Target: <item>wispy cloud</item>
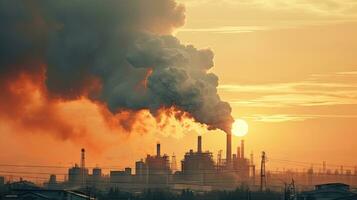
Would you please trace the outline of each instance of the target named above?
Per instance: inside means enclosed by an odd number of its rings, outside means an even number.
[[[357,71],[350,71],[348,72],[341,72],[335,73],[338,75],[356,75],[357,77]]]
[[[179,0],[179,2],[184,3],[189,11],[194,10],[196,14],[201,16],[201,20],[217,21],[217,22],[221,20],[224,25],[229,19],[232,23],[237,22],[243,22],[250,25],[262,24],[269,25],[276,24],[294,25],[292,26],[309,25],[353,21],[357,21],[357,2],[353,0],[281,0]],[[206,13],[201,9],[203,8],[210,12]]]
[[[275,123],[282,122],[296,122],[303,121],[311,119],[330,118],[357,118],[357,115],[311,115],[291,114],[276,114],[272,115],[266,114],[253,114],[255,115],[250,115],[245,117],[245,118],[250,119],[254,121],[263,122],[277,122]]]
[[[228,100],[233,106],[258,107],[283,107],[306,106],[323,106],[336,105],[357,104],[357,83],[350,83],[350,77],[357,78],[357,72],[339,72],[337,73],[327,74],[319,76],[314,75],[314,80],[309,79],[304,81],[283,83],[251,85],[220,85],[218,90],[222,93],[236,94],[238,95],[226,95],[230,97]],[[345,76],[341,80],[339,76]],[[340,82],[333,82],[336,80]]]
[[[252,32],[266,30],[270,28],[263,26],[221,26],[223,27],[209,28],[185,28],[177,29],[176,32],[200,32],[217,33],[221,33],[219,34],[226,33],[247,33]]]

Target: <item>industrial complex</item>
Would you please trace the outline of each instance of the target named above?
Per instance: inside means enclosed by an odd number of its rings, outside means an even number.
[[[91,187],[102,188],[115,187],[124,190],[133,191],[151,188],[167,188],[175,190],[190,189],[200,190],[227,189],[231,188],[233,189],[242,184],[249,185],[254,185],[255,179],[255,167],[254,162],[245,157],[244,140],[241,141],[241,145],[237,148],[237,152],[231,155],[231,136],[227,135],[227,155],[226,159],[221,159],[221,152],[219,153],[218,158],[214,160],[212,152],[203,150],[202,145],[202,136],[198,136],[197,141],[197,150],[191,149],[185,153],[184,157],[181,161],[181,170],[177,170],[176,161],[175,156],[170,160],[169,156],[161,152],[161,144],[157,142],[156,149],[156,155],[147,155],[146,158],[140,160],[135,163],[135,171],[130,168],[126,168],[119,171],[110,171],[109,176],[104,176],[101,169],[98,167],[93,168],[91,172],[86,168],[85,161],[85,150],[81,149],[81,161],[79,166],[77,164],[68,170],[68,180],[62,183],[57,183],[56,179],[56,175],[51,175],[50,179],[46,186],[53,188],[76,187]]]
[[[116,191],[124,191],[128,194],[142,194],[153,189],[173,192],[175,194],[181,193],[183,195],[185,191],[193,191],[201,193],[223,190],[237,191],[237,188],[247,188],[239,192],[250,191],[257,192],[256,195],[263,194],[275,195],[268,191],[273,191],[283,195],[285,200],[327,199],[356,199],[356,192],[353,188],[357,186],[357,167],[355,171],[341,169],[334,172],[327,168],[324,161],[322,171],[316,172],[311,168],[303,172],[287,170],[282,172],[265,171],[266,154],[262,151],[258,171],[253,161],[253,153],[248,160],[245,154],[245,141],[241,140],[236,152],[232,154],[231,135],[227,135],[226,158],[222,158],[220,150],[215,160],[212,152],[203,150],[202,146],[203,142],[202,136],[197,136],[197,149],[191,149],[185,153],[181,161],[181,166],[178,170],[175,156],[171,157],[161,151],[161,143],[156,143],[156,154],[147,156],[135,162],[135,169],[127,167],[120,170],[111,170],[105,175],[100,167],[91,168],[86,166],[86,149],[80,149],[80,163],[68,169],[67,178],[63,181],[57,181],[57,174],[52,174],[42,188],[22,179],[18,182],[8,182],[7,187],[10,192],[5,199],[23,199],[28,196],[32,197],[45,196],[49,197],[60,194],[61,198],[92,199],[91,194],[101,191]],[[0,188],[4,188],[5,180],[0,176]],[[250,199],[249,192],[245,198]]]

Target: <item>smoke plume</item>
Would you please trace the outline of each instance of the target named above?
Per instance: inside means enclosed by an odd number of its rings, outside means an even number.
[[[213,52],[208,49],[197,49],[191,45],[184,45],[176,38],[170,34],[174,29],[183,25],[185,19],[183,6],[178,4],[173,0],[110,0],[104,1],[88,0],[55,1],[39,0],[25,1],[14,0],[10,1],[0,1],[0,22],[1,26],[0,37],[0,88],[4,91],[8,91],[9,86],[15,78],[22,74],[36,77],[41,73],[43,88],[40,90],[46,93],[46,97],[52,101],[58,100],[65,101],[75,100],[84,97],[107,107],[113,114],[129,110],[133,111],[148,110],[154,116],[160,116],[160,110],[174,108],[192,117],[195,121],[206,125],[211,129],[220,129],[226,132],[230,132],[232,120],[231,109],[228,103],[222,101],[217,93],[218,77],[212,73],[207,72],[213,67]],[[11,108],[0,106],[1,113],[12,113]],[[135,115],[124,127],[130,129],[130,121],[135,119]],[[42,112],[37,115],[45,115],[54,116],[50,113]],[[22,99],[22,105],[27,97],[15,96]],[[2,93],[1,98],[11,100]],[[177,119],[184,115],[177,114]],[[44,116],[40,121],[47,121]]]

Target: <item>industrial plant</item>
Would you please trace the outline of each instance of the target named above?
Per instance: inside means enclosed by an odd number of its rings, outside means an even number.
[[[213,157],[213,153],[209,151],[204,151],[202,147],[202,136],[198,136],[197,141],[197,150],[191,149],[185,153],[184,157],[181,161],[181,170],[177,170],[176,157],[174,156],[170,159],[169,155],[161,153],[161,144],[157,142],[156,149],[156,155],[148,155],[144,158],[139,160],[135,163],[135,173],[129,167],[119,171],[111,170],[109,176],[102,175],[102,169],[98,167],[93,168],[91,174],[85,164],[85,149],[81,149],[81,158],[80,165],[77,164],[68,170],[68,180],[62,183],[57,183],[55,174],[51,176],[47,186],[51,188],[82,187],[92,187],[104,189],[110,187],[130,191],[138,191],[151,188],[162,188],[175,190],[190,189],[202,191],[209,191],[217,189],[233,189],[243,184],[248,185],[254,185],[255,179],[255,166],[252,160],[252,154],[250,159],[246,158],[245,153],[244,140],[241,141],[241,145],[237,147],[237,152],[232,155],[231,139],[231,135],[227,135],[227,158],[223,159],[220,151],[216,160]]]
[[[134,192],[138,192],[150,189],[166,189],[174,191],[190,190],[197,191],[232,190],[244,186],[256,191],[263,191],[267,190],[281,191],[282,185],[286,185],[293,180],[294,186],[298,187],[302,190],[310,190],[316,185],[334,182],[340,182],[355,186],[357,185],[357,169],[354,173],[349,170],[332,172],[331,170],[326,168],[326,162],[322,171],[316,172],[311,168],[301,172],[287,170],[279,172],[269,171],[265,169],[265,162],[267,161],[266,152],[261,153],[259,167],[257,171],[252,152],[248,159],[245,152],[245,141],[241,140],[240,145],[236,147],[236,152],[232,154],[231,135],[227,135],[226,158],[222,158],[222,152],[220,150],[215,160],[212,152],[203,150],[203,140],[202,136],[197,136],[197,146],[195,150],[193,149],[188,150],[180,162],[181,166],[179,170],[176,161],[176,156],[171,157],[161,151],[161,143],[156,143],[156,155],[149,155],[135,162],[135,169],[128,167],[121,170],[110,170],[109,174],[104,175],[101,168],[95,167],[90,170],[85,166],[85,149],[81,149],[81,156],[80,165],[75,164],[74,166],[68,169],[68,178],[63,182],[56,182],[56,175],[51,175],[49,180],[46,184],[47,188],[55,189],[78,188],[95,188],[101,190],[106,190],[109,188],[116,188],[123,191]]]
[[[94,199],[90,195],[99,191],[104,191],[111,195],[119,194],[118,191],[124,192],[119,195],[137,194],[148,195],[147,191],[168,191],[173,194],[180,194],[184,196],[188,191],[193,191],[199,194],[210,194],[215,191],[236,191],[236,195],[243,195],[245,199],[251,199],[251,191],[256,195],[256,199],[264,199],[264,194],[275,198],[281,194],[286,200],[304,200],[328,195],[332,199],[339,197],[356,198],[356,192],[351,188],[357,186],[357,167],[353,174],[351,170],[344,170],[342,166],[340,170],[333,172],[326,167],[326,162],[324,162],[322,171],[316,172],[311,168],[303,172],[296,172],[288,170],[282,172],[266,171],[265,165],[267,160],[266,152],[262,152],[259,165],[259,170],[256,171],[256,166],[253,161],[253,153],[248,160],[245,154],[245,141],[241,140],[240,145],[236,147],[236,152],[232,154],[231,135],[227,135],[226,158],[222,158],[222,152],[220,150],[215,160],[212,152],[203,150],[203,136],[197,136],[197,147],[186,152],[180,163],[182,167],[178,169],[175,155],[171,157],[161,151],[161,143],[156,143],[156,155],[149,155],[135,162],[135,169],[128,167],[121,170],[111,170],[105,174],[100,167],[90,168],[86,166],[86,149],[80,149],[80,165],[76,164],[68,170],[65,181],[57,181],[57,174],[52,174],[44,184],[44,187],[39,189],[36,185],[22,179],[18,182],[7,182],[10,191],[9,197],[15,193],[19,199],[23,199],[21,195],[29,196],[43,195],[50,196],[61,192],[61,196],[68,198],[85,199]],[[0,181],[4,187],[4,179],[0,177]],[[116,194],[110,191],[117,191]]]

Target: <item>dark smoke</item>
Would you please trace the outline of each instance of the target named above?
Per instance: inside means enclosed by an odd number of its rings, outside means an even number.
[[[228,103],[221,101],[217,93],[218,77],[208,71],[213,65],[213,52],[207,49],[199,50],[190,45],[186,46],[181,44],[174,36],[169,35],[174,28],[181,26],[184,22],[184,8],[173,0],[108,0],[104,1],[90,0],[50,1],[44,0],[22,1],[17,0],[7,1],[0,0],[0,22],[1,26],[0,37],[0,76],[9,76],[13,73],[25,71],[35,72],[40,69],[26,64],[39,60],[47,65],[46,72],[46,82],[47,90],[53,98],[74,99],[83,95],[84,91],[91,99],[103,101],[113,113],[123,109],[137,110],[144,109],[149,109],[154,116],[160,108],[173,106],[188,113],[198,122],[207,124],[209,128],[219,128],[229,133],[232,120],[231,109]],[[100,89],[91,91],[93,80],[100,80]]]

